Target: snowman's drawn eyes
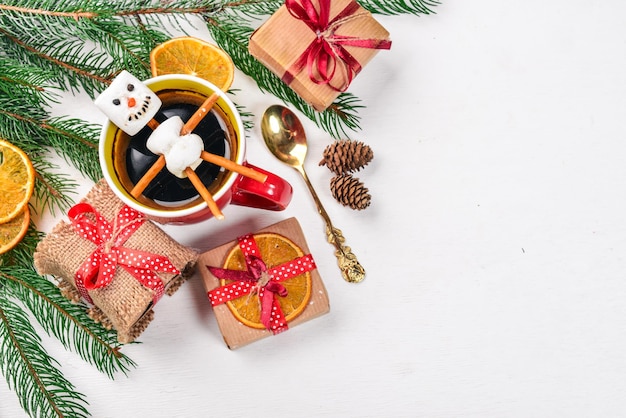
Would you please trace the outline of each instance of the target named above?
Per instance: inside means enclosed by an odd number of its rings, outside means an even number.
[[[130,92],[132,92],[135,88],[136,87],[132,84],[128,84],[127,86],[127,90]]]
[[[120,100],[116,98],[117,99],[113,99],[112,102],[115,106],[118,106],[122,103],[121,102]]]

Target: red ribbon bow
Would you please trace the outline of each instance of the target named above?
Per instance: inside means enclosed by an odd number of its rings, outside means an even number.
[[[164,285],[162,279],[154,272],[162,272],[180,274],[179,270],[172,264],[168,258],[157,254],[121,247],[128,239],[143,223],[145,219],[141,213],[125,205],[118,213],[112,225],[88,203],[79,203],[70,209],[68,216],[77,234],[95,244],[96,248],[87,258],[75,274],[75,280],[76,286],[84,300],[93,303],[87,291],[108,286],[115,276],[115,270],[118,265],[126,270],[144,286],[152,290],[154,295],[152,302],[156,303],[164,293]]]
[[[277,295],[281,297],[287,296],[287,290],[280,282],[290,279],[316,268],[312,255],[308,254],[269,269],[260,257],[260,253],[253,235],[249,234],[238,238],[238,242],[246,263],[247,270],[231,270],[206,266],[214,276],[221,279],[232,280],[233,282],[208,292],[212,307],[257,291],[261,306],[261,323],[275,335],[288,329],[288,325],[278,300]]]
[[[310,0],[286,0],[285,5],[287,9],[293,17],[304,22],[317,36],[281,78],[289,85],[298,73],[306,66],[309,77],[315,84],[326,84],[336,91],[342,92],[346,90],[354,78],[362,69],[361,64],[343,47],[347,46],[374,49],[391,49],[391,40],[369,39],[363,39],[356,37],[339,35],[335,33],[338,28],[348,21],[366,16],[366,13],[354,14],[361,8],[355,1],[351,1],[334,19],[330,20],[330,6],[331,0],[319,0],[319,13]],[[334,86],[331,82],[338,67],[338,61],[344,64],[338,68],[345,72],[345,80],[341,86]]]

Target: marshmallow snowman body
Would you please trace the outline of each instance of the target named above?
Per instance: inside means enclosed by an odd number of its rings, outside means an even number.
[[[204,149],[204,144],[201,137],[195,134],[180,135],[184,123],[180,117],[174,116],[161,123],[150,136],[146,143],[146,147],[155,154],[160,154],[164,155],[166,163],[166,168],[174,175],[180,178],[188,177],[185,173],[186,168],[189,167],[194,170],[202,163],[201,154]]]

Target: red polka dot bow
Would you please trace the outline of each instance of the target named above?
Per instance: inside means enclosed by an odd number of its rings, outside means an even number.
[[[317,84],[327,84],[334,90],[342,92],[346,90],[355,76],[361,71],[362,65],[346,50],[345,46],[374,49],[391,49],[391,40],[367,39],[351,36],[341,35],[334,33],[340,26],[352,20],[368,16],[367,12],[357,13],[361,7],[353,0],[336,16],[330,21],[330,6],[331,0],[319,0],[319,12],[310,0],[286,0],[285,5],[287,9],[293,17],[303,22],[315,33],[316,37],[307,48],[283,75],[282,80],[290,84],[298,73],[306,67],[310,80]],[[335,85],[331,83],[338,69],[344,73],[341,85]]]
[[[162,280],[155,272],[162,272],[176,274],[180,274],[179,270],[173,265],[167,257],[139,250],[127,248],[122,246],[135,231],[146,221],[142,214],[127,206],[123,207],[116,216],[112,225],[98,212],[90,205],[86,203],[79,203],[70,209],[68,216],[77,234],[95,244],[96,248],[87,258],[75,274],[75,282],[77,288],[85,300],[92,303],[87,291],[108,286],[114,278],[117,266],[122,267],[143,285],[153,291],[154,304],[158,301],[164,292],[164,285]]]
[[[316,268],[312,255],[308,254],[269,269],[262,260],[261,255],[253,236],[249,234],[238,238],[238,242],[246,263],[247,270],[231,270],[206,266],[215,277],[234,281],[207,293],[213,307],[256,291],[261,305],[261,323],[275,335],[288,329],[288,325],[282,310],[277,296],[283,297],[287,296],[287,290],[280,282],[290,279]]]

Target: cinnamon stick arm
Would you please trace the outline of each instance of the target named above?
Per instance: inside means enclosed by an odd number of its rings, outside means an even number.
[[[190,134],[211,109],[220,97],[218,93],[215,92],[205,100],[189,119],[185,124],[181,130],[180,135],[182,136]]]
[[[201,155],[201,158],[206,161],[220,166],[260,182],[264,183],[268,176],[248,167],[243,166],[223,157],[203,151]],[[193,131],[198,124],[210,111],[220,97],[218,93],[215,92],[207,98],[185,124],[181,130],[181,136],[189,134]]]
[[[267,175],[259,172],[253,169],[236,163],[224,157],[204,151],[201,154],[201,158],[206,161],[220,166],[254,180],[264,183],[267,179]]]
[[[160,155],[157,160],[135,185],[131,191],[131,196],[137,199],[143,192],[148,185],[165,166],[166,162],[164,155]]]
[[[224,219],[224,216],[220,209],[217,205],[213,198],[193,169],[187,166],[185,172],[192,183],[200,195],[205,201],[214,217],[218,219]]]

